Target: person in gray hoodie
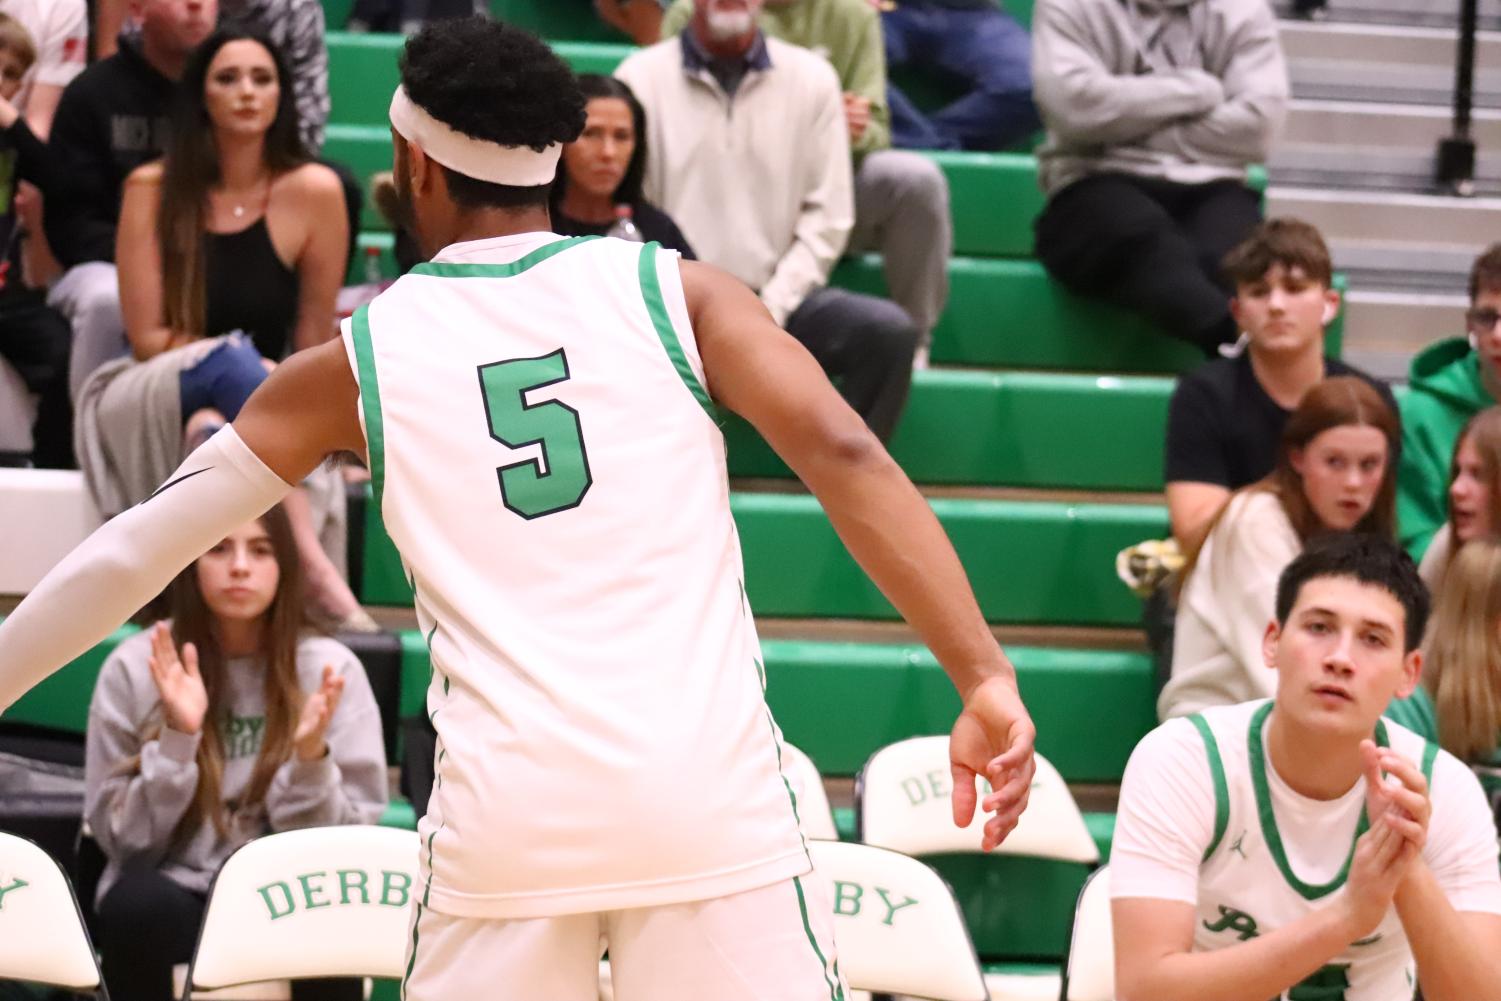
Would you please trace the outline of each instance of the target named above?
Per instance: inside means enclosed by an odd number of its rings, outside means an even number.
[[[1076,294],[1095,297],[1142,312],[1168,334],[1199,346],[1209,355],[1238,335],[1227,304],[1233,291],[1220,273],[1220,261],[1261,219],[1259,195],[1245,184],[1247,167],[1264,159],[1285,115],[1290,84],[1268,0],[1038,0],[1033,19],[1034,96],[1049,134],[1039,154],[1040,179],[1049,201],[1036,222],[1036,253],[1052,276]]]
[[[277,507],[237,530],[183,572],[168,591],[173,618],[120,643],[101,670],[90,708],[86,740],[85,819],[108,861],[95,896],[103,974],[111,996],[132,1001],[171,1001],[173,966],[190,958],[211,880],[222,862],[243,843],[266,833],[316,826],[375,823],[387,804],[387,775],[379,711],[363,668],[348,647],[305,630],[299,564],[287,516]],[[311,981],[294,985],[294,998],[359,998],[359,981]]]

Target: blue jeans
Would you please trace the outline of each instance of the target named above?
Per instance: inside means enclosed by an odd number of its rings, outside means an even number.
[[[182,416],[185,423],[196,411],[208,408],[218,410],[228,420],[234,419],[247,399],[267,376],[261,355],[250,338],[242,334],[234,334],[195,365],[182,371],[179,376]]]
[[[926,6],[919,0],[903,0],[897,8],[881,14],[888,68],[911,66],[957,82],[967,93],[931,115],[924,114],[895,86],[888,87],[894,145],[899,148],[993,150],[1009,147],[1038,130],[1042,125],[1032,100],[1030,33],[1016,19],[998,9],[957,10]]]

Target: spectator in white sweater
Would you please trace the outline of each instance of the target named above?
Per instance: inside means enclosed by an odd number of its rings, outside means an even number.
[[[1494,539],[1501,531],[1501,406],[1492,406],[1475,414],[1466,422],[1457,439],[1450,469],[1448,497],[1449,503],[1448,519],[1434,536],[1421,561],[1420,574],[1432,593],[1437,595],[1448,567],[1460,548],[1477,539]]]
[[[630,55],[615,72],[630,87],[647,111],[645,198],[674,218],[702,260],[722,268],[755,290],[773,319],[810,351],[869,427],[885,441],[891,436],[907,396],[919,333],[907,312],[891,301],[828,286],[831,270],[848,244],[855,213],[848,130],[838,77],[825,58],[763,34],[755,22],[763,0],[695,0],[693,17],[682,34]]]
[[[267,833],[314,826],[373,823],[381,817],[387,798],[386,765],[378,707],[360,663],[344,645],[305,631],[299,562],[288,518],[279,506],[230,534],[179,576],[169,591],[173,619],[121,643],[101,670],[90,709],[86,747],[85,817],[108,861],[96,897],[103,971],[111,996],[139,1001],[170,1001],[173,966],[190,958],[210,882],[221,863],[243,843]],[[293,998],[358,999],[360,982],[310,981],[295,988]]]
[[[1162,719],[1274,695],[1275,674],[1265,666],[1261,645],[1274,614],[1277,577],[1314,536],[1334,532],[1372,532],[1391,539],[1394,535],[1395,464],[1401,434],[1396,416],[1369,382],[1354,376],[1331,377],[1309,389],[1286,423],[1276,466],[1270,476],[1233,494],[1197,552],[1189,551],[1177,613],[1171,677],[1160,696],[1157,708]]]

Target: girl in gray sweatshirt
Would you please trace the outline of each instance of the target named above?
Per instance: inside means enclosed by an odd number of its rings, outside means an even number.
[[[220,864],[240,845],[263,834],[304,827],[377,822],[387,803],[387,774],[378,708],[361,664],[347,647],[306,629],[299,560],[285,513],[278,507],[233,533],[186,570],[168,591],[173,618],[123,642],[103,665],[93,697],[87,730],[85,820],[108,860],[95,900],[104,973],[111,995],[131,1001],[165,1001],[172,996],[172,967],[189,959],[208,888]],[[323,981],[296,985],[296,997],[358,996],[358,983]]]

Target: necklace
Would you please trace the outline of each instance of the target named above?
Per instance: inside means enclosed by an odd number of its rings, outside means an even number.
[[[231,213],[234,218],[238,220],[244,217],[247,211],[247,205],[241,202],[236,202],[231,205]],[[266,181],[261,184],[257,184],[251,193],[257,195],[261,195],[263,191],[269,191],[269,181]]]

